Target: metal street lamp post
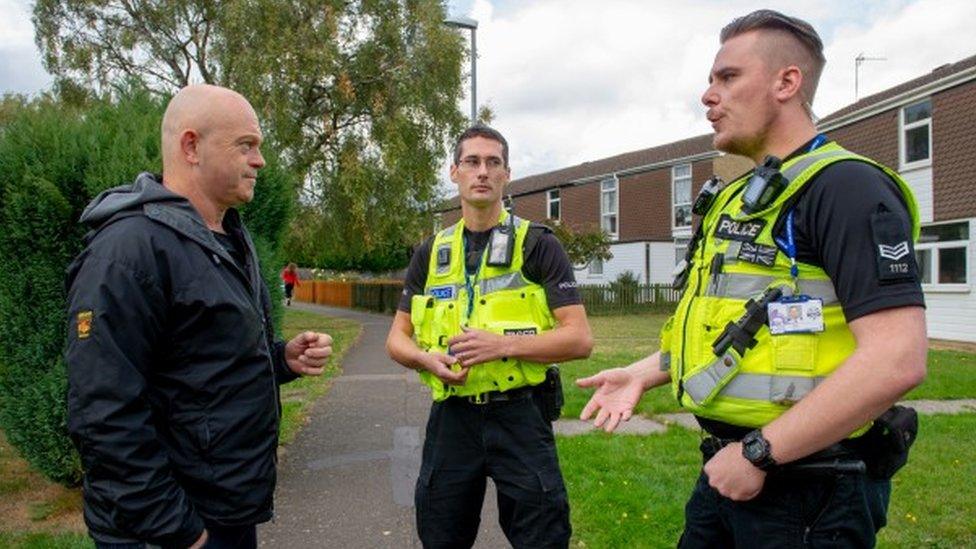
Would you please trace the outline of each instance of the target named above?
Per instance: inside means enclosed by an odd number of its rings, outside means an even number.
[[[477,56],[476,41],[476,32],[478,25],[478,21],[468,17],[457,16],[446,18],[443,23],[452,27],[471,30],[471,49],[470,53],[471,61],[471,123],[474,124],[477,119],[477,109],[476,88],[477,84],[476,65]]]

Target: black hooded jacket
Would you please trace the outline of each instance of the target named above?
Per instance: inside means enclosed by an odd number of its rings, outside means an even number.
[[[245,245],[246,264],[238,266],[186,199],[169,191],[151,174],[143,173],[131,184],[102,192],[85,210],[80,221],[92,225],[84,250],[68,268],[68,427],[84,466],[84,516],[93,536],[103,542],[143,541],[166,546],[189,546],[207,525],[247,525],[271,519],[280,409],[278,385],[296,377],[285,365],[283,342],[274,342],[269,295],[260,275],[253,243],[234,209],[225,214],[224,229]]]

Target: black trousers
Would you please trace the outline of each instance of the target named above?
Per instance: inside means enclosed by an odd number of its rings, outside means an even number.
[[[415,494],[418,533],[425,548],[469,548],[474,544],[478,530],[487,477],[492,478],[497,488],[500,526],[514,548],[567,548],[571,532],[567,495],[558,462],[551,424],[543,418],[537,395],[526,398],[478,405],[456,397],[432,405],[426,433],[422,464]]]
[[[752,500],[739,503],[723,497],[709,485],[706,475],[702,471],[685,510],[685,529],[678,546],[683,549],[700,548],[730,548],[734,547],[763,548],[809,547],[814,548],[853,548],[874,547],[877,533],[885,524],[891,488],[890,480],[876,480],[862,474],[792,477],[768,476],[762,492]]]

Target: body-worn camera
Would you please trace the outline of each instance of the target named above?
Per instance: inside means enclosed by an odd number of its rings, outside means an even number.
[[[751,214],[763,210],[771,204],[789,183],[779,170],[783,162],[775,156],[767,155],[764,159],[763,164],[757,167],[747,183],[742,198],[742,211],[747,214]]]

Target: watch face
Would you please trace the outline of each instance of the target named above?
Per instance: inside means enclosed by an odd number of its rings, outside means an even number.
[[[754,439],[744,442],[743,453],[748,460],[753,461],[760,459],[763,453],[763,445],[761,440]]]

